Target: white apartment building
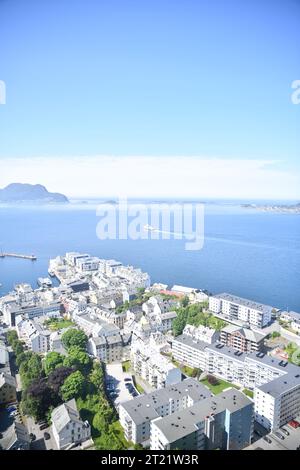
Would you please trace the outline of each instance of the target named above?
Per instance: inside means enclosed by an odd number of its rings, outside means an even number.
[[[142,395],[128,401],[121,403],[119,407],[119,415],[120,423],[123,427],[126,439],[136,444],[147,444],[150,438],[150,431],[151,421],[159,417],[167,416],[175,412],[191,407],[196,403],[211,396],[209,390],[196,380],[189,378],[179,383],[167,387],[148,394]]]
[[[51,416],[53,437],[59,450],[67,449],[69,447],[73,445],[77,445],[87,440],[91,437],[91,429],[88,421],[83,422],[81,419],[77,408],[75,399],[71,399],[71,400],[59,406],[52,411]]]
[[[271,382],[263,385],[254,389],[255,413],[255,419],[264,427],[271,431],[276,430],[299,415],[300,411],[300,374],[294,374],[290,373],[282,376]]]
[[[46,353],[50,351],[50,339],[51,331],[43,328],[40,324],[28,319],[23,319],[20,315],[17,320],[16,328],[19,338],[25,342],[28,347],[34,352],[39,353]]]
[[[280,315],[280,320],[288,323],[294,321],[299,321],[300,319],[300,313],[299,313],[292,311],[286,312],[288,311],[282,311]]]
[[[131,346],[131,355],[133,368],[137,375],[138,375],[147,382],[154,388],[158,389],[180,382],[182,378],[181,371],[170,362],[166,357],[162,355],[154,349],[151,349],[149,344],[141,340],[135,340]]]
[[[190,366],[191,367],[199,369],[202,371],[206,370],[206,352],[205,350],[208,344],[204,342],[195,339],[189,335],[185,335],[183,334],[173,339],[172,344],[172,356],[178,363]]]
[[[227,293],[224,293],[209,297],[209,310],[214,313],[223,315],[230,320],[236,320],[261,328],[265,327],[271,322],[272,314],[272,307],[249,300],[238,297]]]
[[[202,341],[206,343],[211,344],[219,340],[219,332],[214,329],[201,325],[197,327],[189,324],[187,324],[183,330],[183,334],[191,337],[197,341]]]
[[[95,257],[84,257],[86,258],[81,258],[76,261],[76,266],[79,272],[84,273],[93,271],[97,271],[99,267],[99,258]]]
[[[85,332],[87,336],[106,336],[113,335],[119,333],[120,329],[116,325],[108,323],[100,319],[94,310],[88,307],[85,312],[79,312],[75,310],[72,317],[75,323]]]
[[[296,320],[298,321],[292,321],[290,325],[291,328],[298,334],[300,334],[300,320]]]
[[[251,442],[253,431],[254,414],[252,401],[239,391],[232,388],[214,397],[209,397],[203,400],[197,402],[192,406],[164,417],[157,418],[151,421],[151,450],[206,450],[218,449],[227,450],[239,450],[248,446]]]

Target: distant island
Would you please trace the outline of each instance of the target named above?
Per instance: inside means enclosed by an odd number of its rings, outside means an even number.
[[[242,204],[241,207],[246,208],[254,209],[262,211],[271,212],[287,213],[300,214],[300,203],[296,203],[298,204],[285,205],[287,204],[262,205],[250,204]]]
[[[17,183],[13,183],[0,190],[0,202],[11,203],[21,202],[42,203],[46,204],[51,203],[69,203],[68,199],[65,195],[58,193],[53,193],[49,192],[43,185],[37,184],[36,185]]]

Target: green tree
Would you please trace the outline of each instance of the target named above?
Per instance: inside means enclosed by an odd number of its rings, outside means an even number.
[[[91,384],[96,392],[103,392],[104,390],[104,375],[102,367],[102,365],[97,362],[94,362],[92,371],[91,372],[89,376],[89,380]]]
[[[22,363],[26,361],[27,357],[27,354],[24,352],[21,353],[16,356],[16,364],[19,368],[20,367]]]
[[[12,343],[17,340],[18,340],[18,336],[16,331],[15,330],[11,330],[7,332],[7,340],[10,346],[11,345],[12,347]]]
[[[80,371],[76,371],[69,375],[66,379],[60,390],[61,395],[64,401],[68,401],[72,398],[76,398],[84,395],[85,385],[85,379],[81,372]]]
[[[47,354],[44,361],[44,369],[46,373],[46,375],[49,375],[52,371],[58,367],[62,366],[64,361],[64,358],[60,353],[53,351]]]
[[[186,296],[185,296],[181,299],[180,303],[182,307],[187,307],[189,303],[189,298]]]
[[[36,379],[40,378],[43,376],[43,372],[41,358],[36,354],[32,353],[27,355],[28,359],[20,365],[20,373],[23,387],[26,388],[30,385],[33,380]]]
[[[67,355],[64,359],[63,364],[65,367],[71,367],[75,369],[79,370],[85,375],[89,373],[91,369],[92,365],[92,363],[91,359],[86,352],[82,351],[79,347],[71,346],[68,351],[68,357]]]
[[[68,330],[63,334],[61,339],[64,346],[67,350],[74,346],[79,348],[83,350],[85,350],[88,339],[84,332],[80,330],[73,328],[72,328]]]
[[[24,352],[24,347],[22,342],[20,341],[16,341],[14,344],[14,348],[13,348],[16,355],[17,356],[22,353]]]

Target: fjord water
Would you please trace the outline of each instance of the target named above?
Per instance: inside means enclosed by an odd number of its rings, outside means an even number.
[[[185,251],[185,240],[98,240],[96,233],[96,227],[99,220],[94,206],[90,204],[72,204],[67,206],[38,206],[34,207],[16,206],[0,206],[0,251],[33,254],[39,258],[36,262],[10,258],[0,259],[0,296],[9,291],[17,282],[29,282],[35,287],[38,276],[47,276],[49,258],[55,257],[69,251],[80,251],[104,258],[113,258],[140,268],[150,274],[152,282],[162,282],[170,285],[179,284],[208,290],[213,293],[228,292],[281,308],[300,311],[300,215],[279,213],[263,212],[243,208],[237,205],[205,204],[204,247],[198,251]]]

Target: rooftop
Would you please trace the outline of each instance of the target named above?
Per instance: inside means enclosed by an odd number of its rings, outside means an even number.
[[[154,419],[160,416],[156,410],[160,407],[169,403],[170,400],[176,400],[184,396],[188,396],[195,402],[210,397],[211,395],[208,389],[196,380],[192,378],[188,378],[180,383],[163,388],[151,393],[137,397],[126,402],[122,403],[122,407],[126,410],[135,424],[141,424],[146,421]]]
[[[222,293],[212,296],[215,298],[217,298],[222,300],[226,300],[233,303],[251,308],[263,312],[267,311],[272,309],[272,307],[267,305],[250,300],[243,298],[227,293]]]
[[[166,438],[168,442],[172,443],[194,432],[198,429],[198,424],[202,422],[207,418],[227,410],[231,413],[240,410],[246,406],[253,406],[253,402],[242,393],[235,389],[231,388],[216,396],[207,398],[195,404],[189,408],[174,413],[165,417],[156,419],[154,423],[160,430]]]

